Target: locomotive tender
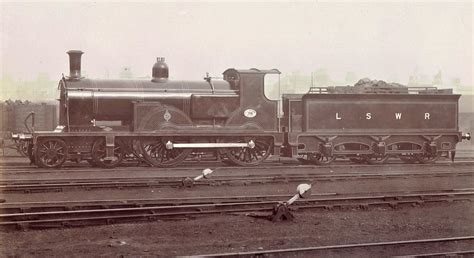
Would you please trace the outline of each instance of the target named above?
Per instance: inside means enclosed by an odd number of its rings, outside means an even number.
[[[153,166],[162,167],[175,166],[197,152],[212,153],[216,158],[235,165],[250,166],[259,164],[270,155],[296,157],[317,164],[329,163],[337,157],[347,157],[356,162],[383,163],[390,157],[396,156],[407,162],[433,162],[441,156],[455,151],[456,144],[464,138],[458,130],[458,95],[452,94],[452,90],[439,90],[433,87],[413,88],[338,87],[316,88],[312,87],[307,94],[283,94],[283,117],[278,117],[278,101],[268,99],[264,93],[264,78],[266,74],[279,74],[279,70],[247,70],[227,69],[223,74],[223,81],[207,77],[202,81],[173,81],[168,78],[169,70],[163,58],[158,58],[152,69],[152,80],[92,80],[81,77],[81,51],[73,50],[68,52],[70,60],[70,76],[60,79],[59,126],[53,131],[39,131],[32,134],[29,152],[30,158],[40,167],[58,168],[67,160],[87,160],[94,166],[115,167],[128,155],[133,155]]]

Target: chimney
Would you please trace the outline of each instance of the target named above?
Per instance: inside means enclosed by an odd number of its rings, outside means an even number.
[[[70,79],[76,80],[80,80],[81,78],[81,55],[85,52],[83,52],[79,50],[71,50],[66,53],[69,55],[70,73]]]

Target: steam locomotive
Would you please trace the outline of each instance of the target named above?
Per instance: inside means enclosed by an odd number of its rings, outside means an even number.
[[[328,164],[338,157],[350,158],[354,162],[383,163],[390,157],[398,157],[405,162],[433,162],[453,151],[460,140],[471,138],[458,132],[458,102],[460,95],[452,94],[452,90],[442,90],[432,87],[415,88],[399,87],[311,87],[307,94],[283,94],[282,99],[283,116],[279,117],[279,101],[268,99],[264,93],[264,79],[267,74],[281,74],[277,69],[268,70],[250,69],[246,70],[228,69],[224,71],[222,81],[208,76],[201,81],[175,81],[169,79],[169,69],[163,58],[158,58],[152,69],[152,80],[92,80],[81,77],[81,51],[73,50],[68,52],[70,61],[70,75],[59,80],[59,126],[53,131],[36,131],[30,136],[22,139],[30,142],[28,150],[31,160],[41,167],[56,168],[68,160],[87,160],[94,166],[111,168],[119,165],[126,157],[133,156],[155,167],[173,167],[196,153],[207,153],[224,162],[240,166],[256,166],[272,155],[297,158],[315,164]]]

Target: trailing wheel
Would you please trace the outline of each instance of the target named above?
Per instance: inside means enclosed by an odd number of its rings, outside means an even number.
[[[312,163],[318,165],[326,165],[331,163],[337,158],[334,156],[326,156],[320,153],[317,153],[313,154],[309,154],[308,156],[308,160]]]
[[[66,143],[62,139],[56,138],[45,138],[43,139],[39,139],[36,146],[35,157],[35,161],[38,166],[45,168],[57,168],[61,167],[64,162],[66,161],[68,152],[68,147]]]
[[[152,139],[145,139],[140,141],[141,153],[144,159],[151,164],[156,167],[173,167],[185,160],[188,155],[192,152],[192,149],[178,148],[167,149],[166,144],[169,140],[174,143],[179,143],[188,142],[182,139],[163,138]]]
[[[114,159],[110,160],[106,159],[106,147],[104,138],[98,138],[94,143],[92,149],[92,160],[88,163],[90,163],[94,166],[106,168],[113,168],[119,165],[122,161],[125,154],[124,151],[124,145],[122,141],[118,139],[115,140],[114,153]]]
[[[247,137],[234,142],[247,143],[253,142],[255,146],[251,147],[229,148],[228,147],[225,151],[229,162],[236,165],[241,166],[255,166],[261,163],[268,158],[273,148],[273,141],[271,138],[257,137]]]

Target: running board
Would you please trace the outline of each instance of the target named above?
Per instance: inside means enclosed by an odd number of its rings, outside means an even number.
[[[173,143],[169,140],[166,144],[166,149],[185,148],[249,148],[253,149],[255,147],[255,143],[251,140],[247,143]]]

